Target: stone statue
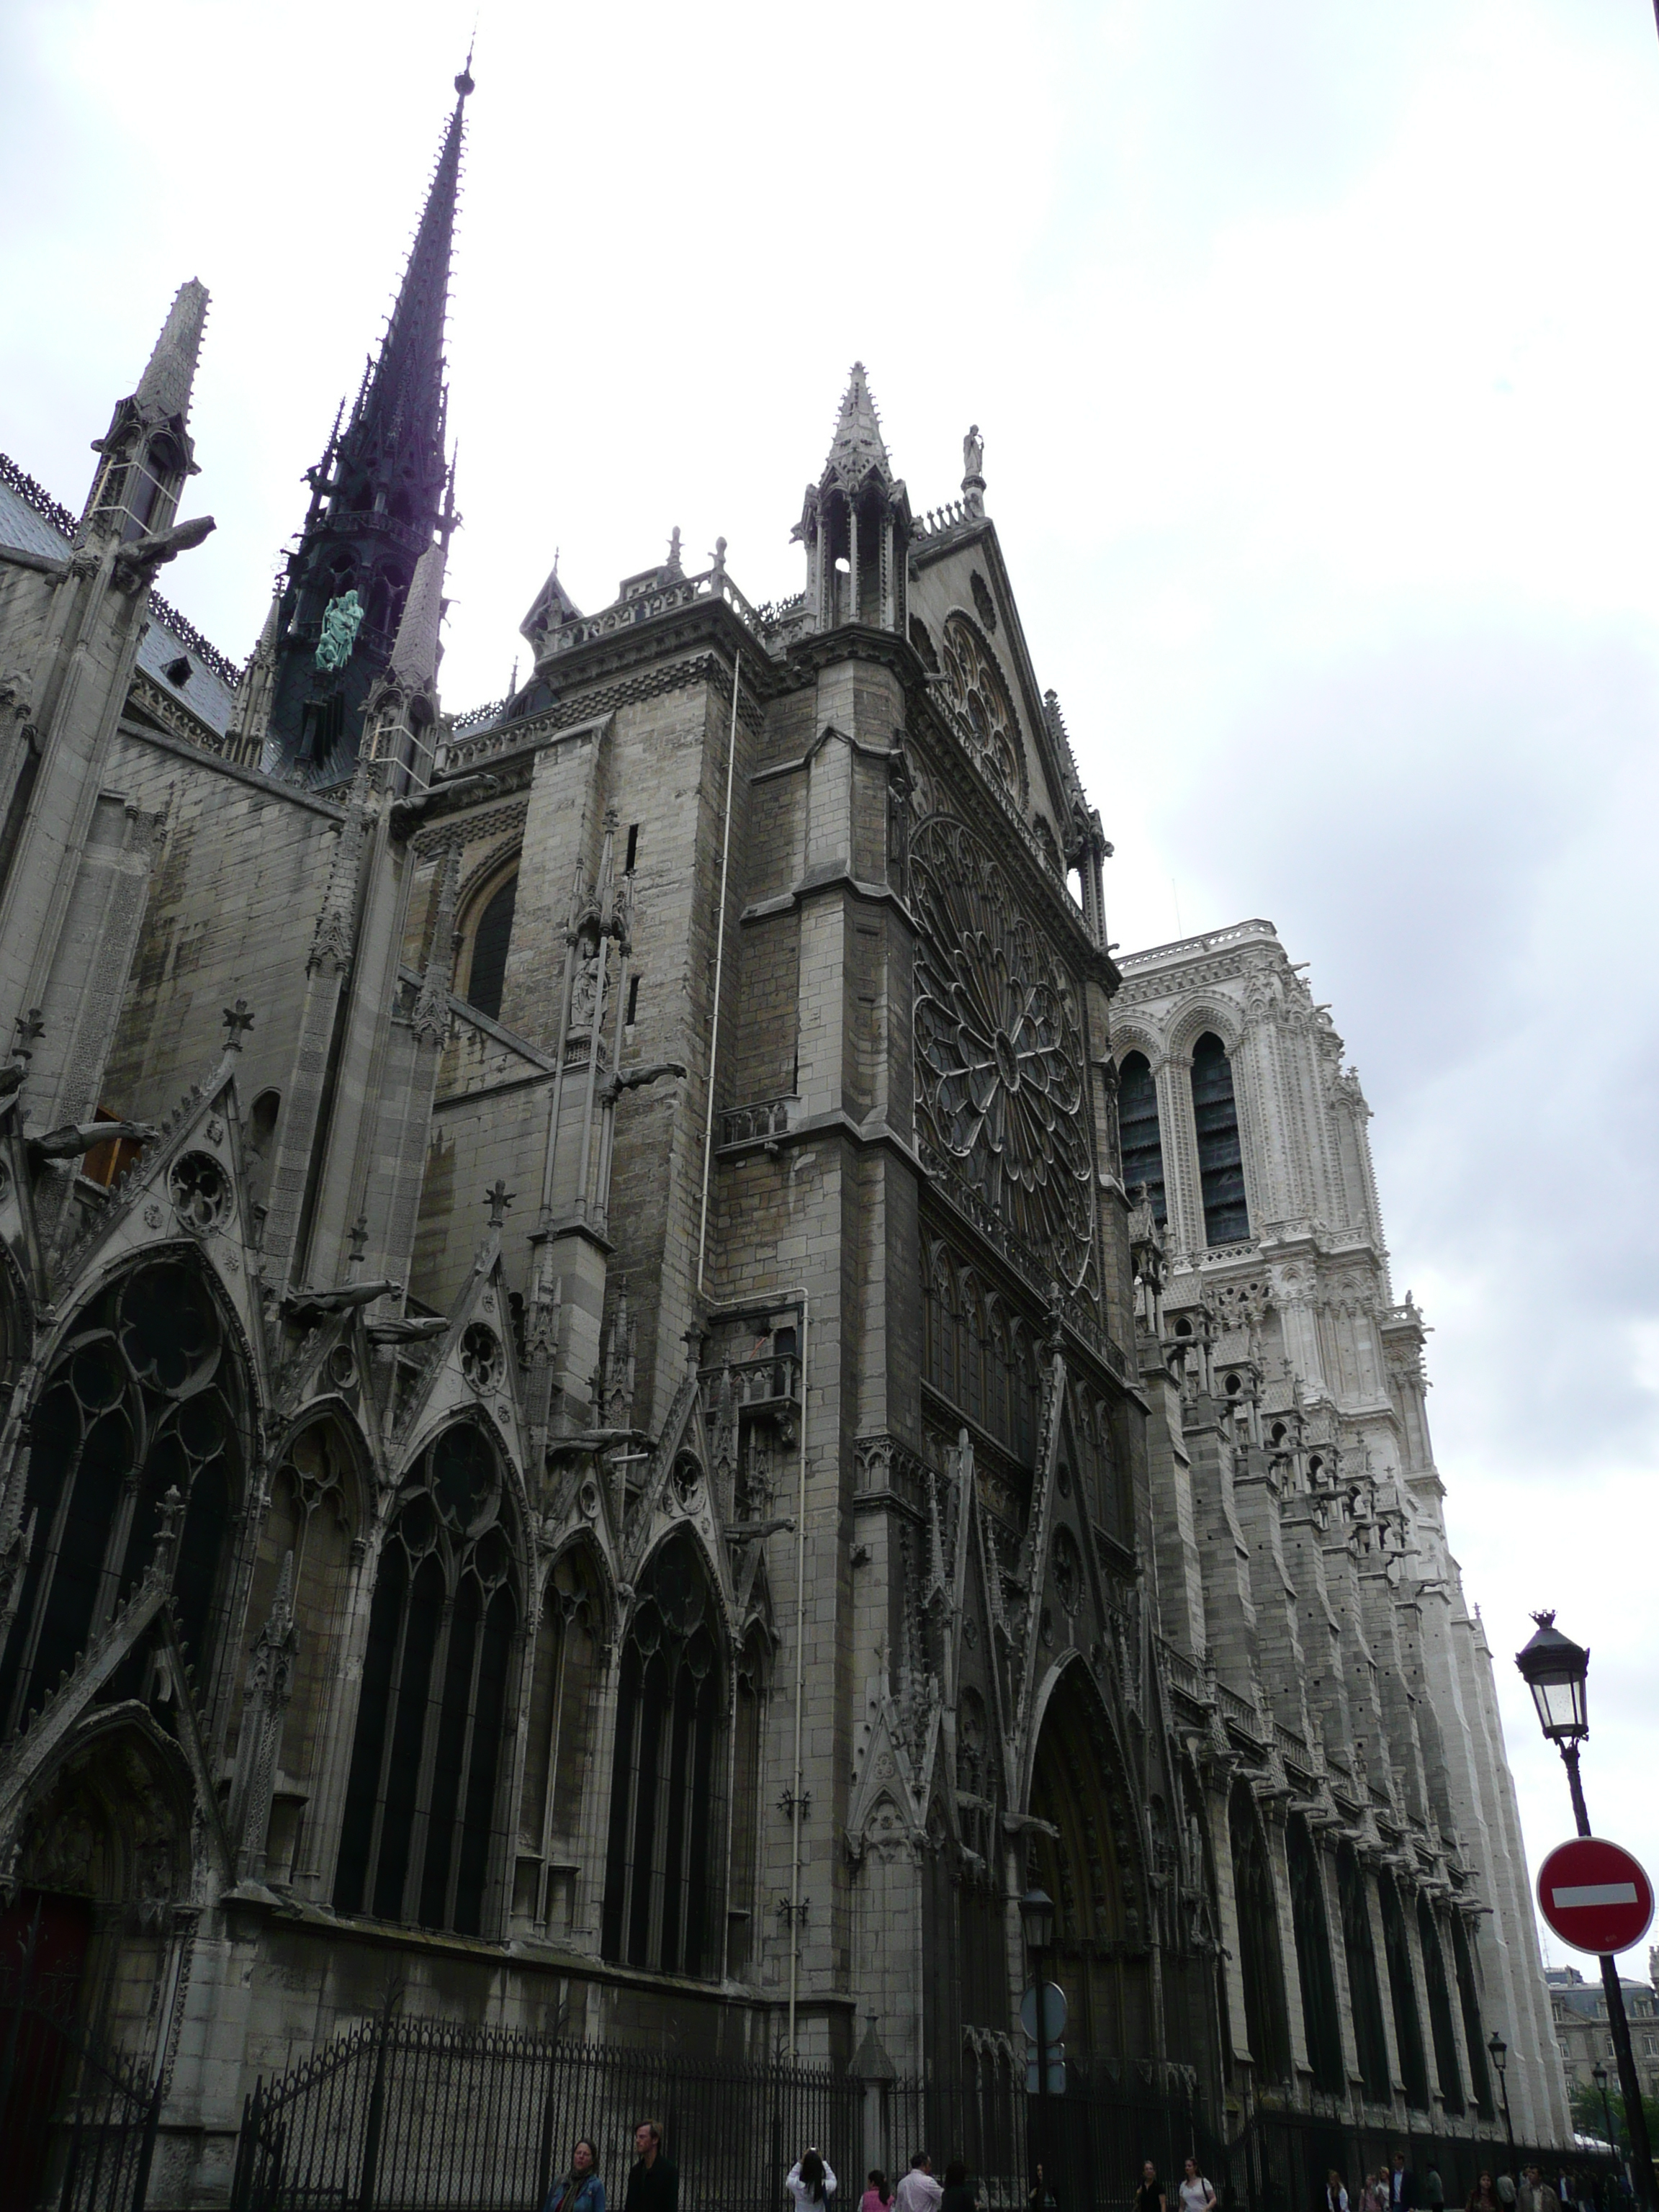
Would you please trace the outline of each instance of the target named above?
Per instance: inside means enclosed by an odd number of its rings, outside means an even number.
[[[314,657],[317,668],[331,672],[343,667],[350,658],[366,611],[354,587],[329,603],[324,614],[319,641]]]
[[[980,477],[982,473],[983,441],[977,425],[973,424],[963,440],[964,478],[970,481]]]

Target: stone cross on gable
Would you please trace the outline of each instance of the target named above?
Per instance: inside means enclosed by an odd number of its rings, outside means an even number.
[[[245,1033],[254,1026],[254,1016],[249,1009],[246,1000],[239,996],[233,1006],[223,1009],[222,1020],[228,1032],[225,1048],[228,1051],[241,1051]]]
[[[15,1036],[13,1049],[14,1057],[26,1060],[32,1056],[33,1048],[44,1032],[45,1025],[40,1008],[37,1006],[16,1016],[14,1024]]]
[[[362,1263],[368,1236],[368,1218],[366,1211],[360,1213],[348,1231],[348,1240],[350,1246],[349,1267],[355,1269]]]
[[[503,1177],[498,1176],[495,1182],[485,1193],[483,1201],[490,1207],[489,1225],[492,1229],[500,1229],[503,1224],[506,1208],[513,1202],[516,1194],[508,1192]]]

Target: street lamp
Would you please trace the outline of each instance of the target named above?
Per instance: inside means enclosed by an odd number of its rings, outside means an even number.
[[[1533,1614],[1537,1631],[1516,1661],[1531,1692],[1545,1736],[1559,1748],[1566,1769],[1578,1837],[1593,1835],[1579,1775],[1579,1749],[1589,1733],[1587,1696],[1589,1651],[1555,1629],[1553,1609]],[[1637,2201],[1650,2212],[1657,2212],[1652,2161],[1621,1985],[1613,1954],[1601,1954],[1601,1962],[1609,2025],[1618,2068]]]
[[[1495,2029],[1488,2041],[1487,2049],[1499,2079],[1501,2104],[1505,2126],[1510,2177],[1515,2179],[1515,2148],[1510,2103],[1507,2092],[1506,2072],[1508,2046]]]
[[[1023,1894],[1019,1907],[1030,1957],[1037,2056],[1037,2109],[1032,2163],[1043,2165],[1043,2197],[1054,2193],[1052,2161],[1048,2155],[1048,2129],[1044,2123],[1048,2087],[1048,2069],[1046,1992],[1042,1970],[1043,1955],[1052,1938],[1054,1917],[1054,1900],[1039,1885]],[[1041,2203],[1036,2212],[1044,2212]]]
[[[1618,2144],[1613,2132],[1608,2095],[1608,2075],[1604,2064],[1598,2061],[1591,2069],[1592,2079],[1599,2091],[1603,2108],[1606,2138],[1617,2164],[1618,2155]]]

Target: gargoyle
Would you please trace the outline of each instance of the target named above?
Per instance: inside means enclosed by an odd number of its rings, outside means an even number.
[[[146,534],[123,545],[116,555],[112,574],[117,589],[128,592],[148,588],[160,567],[200,544],[216,526],[214,517],[204,516],[190,519],[164,532]]]
[[[147,1143],[158,1134],[156,1126],[145,1122],[112,1120],[65,1125],[40,1136],[29,1136],[27,1140],[30,1158],[39,1160],[78,1157],[104,1143],[118,1140]]]

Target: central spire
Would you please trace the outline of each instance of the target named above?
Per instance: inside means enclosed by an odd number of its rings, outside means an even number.
[[[409,257],[378,354],[368,369],[343,431],[337,425],[321,464],[307,473],[314,495],[284,582],[266,744],[276,762],[349,774],[360,746],[367,695],[391,658],[404,607],[422,556],[446,527],[447,410],[445,332],[467,97],[474,88],[470,57],[454,82],[456,94]]]

